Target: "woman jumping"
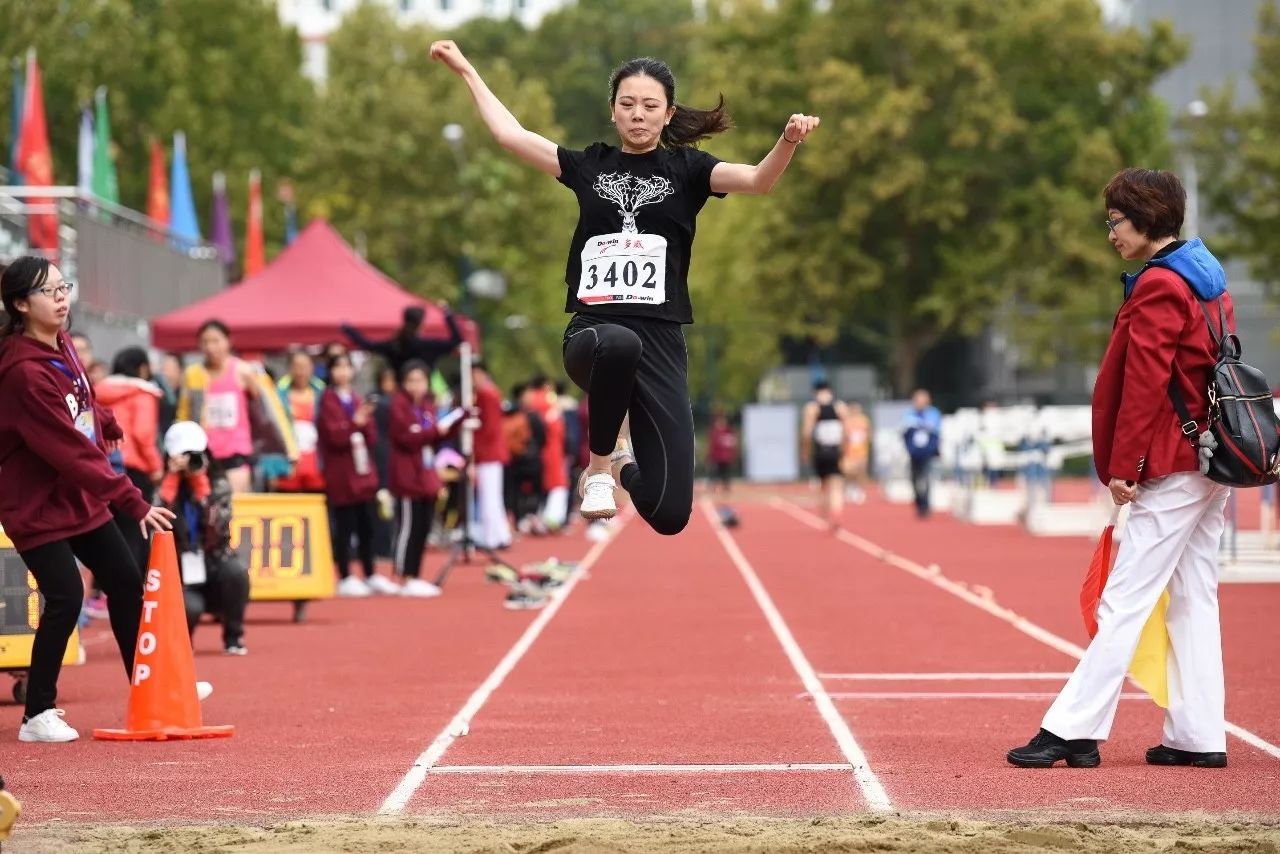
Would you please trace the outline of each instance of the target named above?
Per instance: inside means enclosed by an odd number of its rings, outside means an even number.
[[[565,149],[524,128],[491,91],[453,41],[434,42],[430,54],[465,80],[484,122],[501,146],[575,191],[580,215],[568,254],[566,311],[573,314],[564,338],[563,357],[566,373],[590,396],[590,464],[580,480],[581,514],[588,519],[613,517],[617,511],[613,492],[620,481],[641,515],[660,534],[675,534],[685,528],[693,507],[694,435],[687,385],[687,352],[681,325],[693,322],[687,278],[698,213],[711,195],[769,192],[790,162],[796,148],[819,124],[818,117],[792,114],[774,148],[756,165],[726,163],[693,147],[695,143],[730,128],[723,100],[712,110],[697,110],[675,102],[675,79],[666,64],[652,58],[631,59],[612,74],[609,104],[621,147],[598,142],[581,151]],[[634,453],[617,437],[629,413]]]

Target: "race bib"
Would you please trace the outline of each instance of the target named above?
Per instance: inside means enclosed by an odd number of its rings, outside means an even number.
[[[584,304],[626,303],[648,305],[660,305],[666,302],[665,284],[667,240],[659,235],[616,233],[588,238],[581,254],[581,275],[576,298]]]
[[[927,430],[920,428],[913,430],[912,439],[913,445],[918,448],[925,448],[930,444],[931,436]]]
[[[295,438],[299,453],[304,454],[314,452],[318,445],[318,432],[313,422],[304,421],[295,421],[294,426]]]
[[[844,435],[842,422],[836,420],[824,420],[817,423],[814,430],[814,439],[816,444],[829,447],[837,447],[842,444]]]
[[[76,416],[74,421],[76,429],[89,439],[92,442],[96,444],[96,428],[93,410],[89,409],[81,412]]]
[[[236,427],[239,413],[239,394],[234,392],[209,393],[206,400],[204,418],[206,427],[218,429],[232,429]]]
[[[207,578],[207,571],[203,552],[188,552],[184,551],[181,555],[181,573],[183,585],[194,585],[206,583]]]

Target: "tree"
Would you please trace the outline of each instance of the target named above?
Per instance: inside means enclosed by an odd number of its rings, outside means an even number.
[[[465,86],[451,72],[429,59],[429,44],[438,35],[422,27],[399,27],[385,10],[368,4],[349,15],[330,41],[330,74],[300,167],[299,196],[307,215],[327,218],[349,238],[364,234],[370,261],[410,289],[426,297],[460,303],[460,264],[496,270],[508,281],[508,295],[503,301],[473,301],[468,308],[486,327],[486,353],[498,372],[558,368],[558,336],[564,325],[564,256],[573,221],[573,197],[551,179],[520,162],[497,146],[480,120]],[[540,81],[520,81],[506,62],[474,58],[489,85],[529,128],[556,139],[552,103]],[[454,152],[441,134],[447,124],[459,124],[463,134],[460,148]],[[508,316],[523,330],[507,333]]]
[[[1233,87],[1206,94],[1207,110],[1204,116],[1185,119],[1183,130],[1189,133],[1201,177],[1199,185],[1201,205],[1213,214],[1211,219],[1202,216],[1201,231],[1214,230],[1214,252],[1246,261],[1252,277],[1266,287],[1274,299],[1280,292],[1280,237],[1275,226],[1280,216],[1280,149],[1274,143],[1280,133],[1280,12],[1273,1],[1260,8],[1253,75],[1258,91],[1258,102],[1248,105],[1236,105]]]
[[[1147,34],[1106,32],[1093,0],[911,0],[889,5],[866,0],[836,0],[825,13],[806,0],[780,0],[773,9],[745,1],[716,7],[697,51],[703,88],[726,92],[740,130],[716,145],[718,155],[754,161],[774,143],[788,114],[801,109],[827,117],[822,129],[804,146],[776,195],[735,238],[750,259],[738,265],[742,276],[710,287],[762,295],[767,315],[783,333],[829,341],[842,333],[861,337],[881,353],[896,393],[910,390],[921,354],[947,333],[975,334],[1000,319],[1013,319],[1011,334],[1027,348],[1029,364],[1050,365],[1064,350],[1037,344],[1060,339],[1064,324],[1097,317],[1114,280],[1114,262],[1098,229],[1099,189],[1120,166],[1161,158],[1166,125],[1148,90],[1152,80],[1181,57],[1181,46],[1166,26]],[[1078,353],[1092,355],[1104,330],[1096,323],[1073,341]]]

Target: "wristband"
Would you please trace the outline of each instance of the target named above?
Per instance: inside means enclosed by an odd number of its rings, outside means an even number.
[[[782,135],[782,139],[786,142],[793,145],[798,145],[804,141],[801,139],[793,141],[786,137],[785,132]]]

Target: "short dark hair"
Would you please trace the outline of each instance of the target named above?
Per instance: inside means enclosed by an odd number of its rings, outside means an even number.
[[[825,390],[829,390],[832,388],[830,382],[824,379],[820,379],[813,382],[813,386],[812,387],[814,392]]]
[[[424,360],[418,359],[411,359],[402,364],[399,373],[399,379],[403,383],[412,372],[421,371],[430,382],[431,371],[429,366]]]
[[[149,367],[150,363],[148,353],[141,347],[134,346],[125,348],[116,354],[113,360],[111,371],[113,374],[137,378],[141,377],[142,369],[144,365]]]
[[[219,319],[208,319],[198,329],[197,337],[201,337],[207,331],[212,329],[218,331],[225,337],[230,338],[230,331],[227,325]]]
[[[1103,191],[1106,209],[1121,211],[1137,231],[1152,239],[1178,235],[1182,227],[1185,213],[1186,193],[1181,181],[1172,172],[1132,167],[1121,171],[1110,180]]]

